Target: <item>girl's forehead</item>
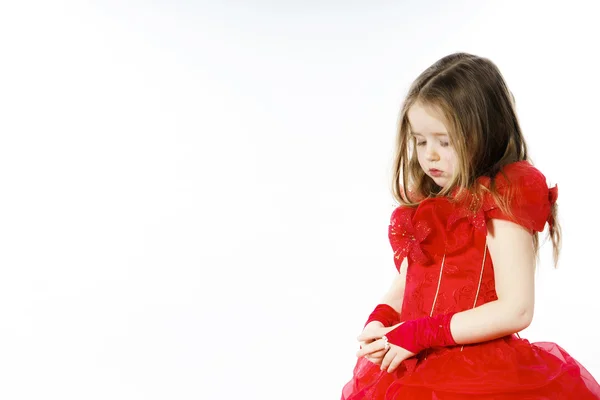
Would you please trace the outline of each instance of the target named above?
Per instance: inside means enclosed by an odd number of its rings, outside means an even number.
[[[419,103],[417,103],[409,108],[407,115],[411,133],[417,135],[422,135],[449,134],[445,124],[445,119],[440,111],[435,107],[429,106],[425,106]]]

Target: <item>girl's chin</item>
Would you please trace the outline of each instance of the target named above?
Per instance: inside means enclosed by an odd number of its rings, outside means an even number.
[[[444,187],[449,183],[449,179],[442,177],[431,177],[435,183],[439,186],[443,188]]]

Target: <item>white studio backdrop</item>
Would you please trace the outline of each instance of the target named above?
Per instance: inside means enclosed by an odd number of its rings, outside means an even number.
[[[600,267],[596,229],[600,222],[594,197],[597,193],[599,138],[596,21],[588,2],[374,1],[134,1],[3,2],[0,8],[0,399],[338,399],[355,366],[356,335],[396,274],[386,231],[394,204],[390,192],[390,173],[397,117],[402,97],[419,73],[440,57],[460,50],[487,57],[499,66],[516,98],[519,115],[535,163],[560,190],[559,207],[565,242],[558,271],[552,268],[549,242],[542,248],[537,284],[535,322],[521,335],[532,341],[556,341],[600,379],[599,308]]]

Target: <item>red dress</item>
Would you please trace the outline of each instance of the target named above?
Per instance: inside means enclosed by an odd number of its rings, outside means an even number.
[[[389,231],[396,267],[400,268],[404,258],[409,257],[404,299],[400,317],[401,321],[456,311],[464,311],[497,299],[495,288],[493,264],[486,247],[486,220],[494,218],[511,220],[533,231],[542,232],[547,222],[551,223],[550,209],[557,196],[556,188],[549,189],[543,174],[525,160],[506,166],[496,180],[497,192],[507,195],[512,216],[504,214],[488,194],[483,195],[481,201],[474,203],[470,200],[452,201],[448,198],[432,198],[423,200],[416,209],[400,206],[392,214]],[[449,399],[600,399],[600,386],[586,369],[555,343],[543,342],[531,343],[514,335],[470,345],[428,349],[405,361],[392,373],[380,370],[378,366],[363,358],[358,359],[352,378],[343,388],[341,400]],[[479,182],[489,188],[489,178],[480,178]]]

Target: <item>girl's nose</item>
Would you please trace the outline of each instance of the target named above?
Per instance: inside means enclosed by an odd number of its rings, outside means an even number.
[[[427,159],[430,161],[435,161],[439,160],[439,156],[437,152],[432,148],[429,148],[427,152]]]

